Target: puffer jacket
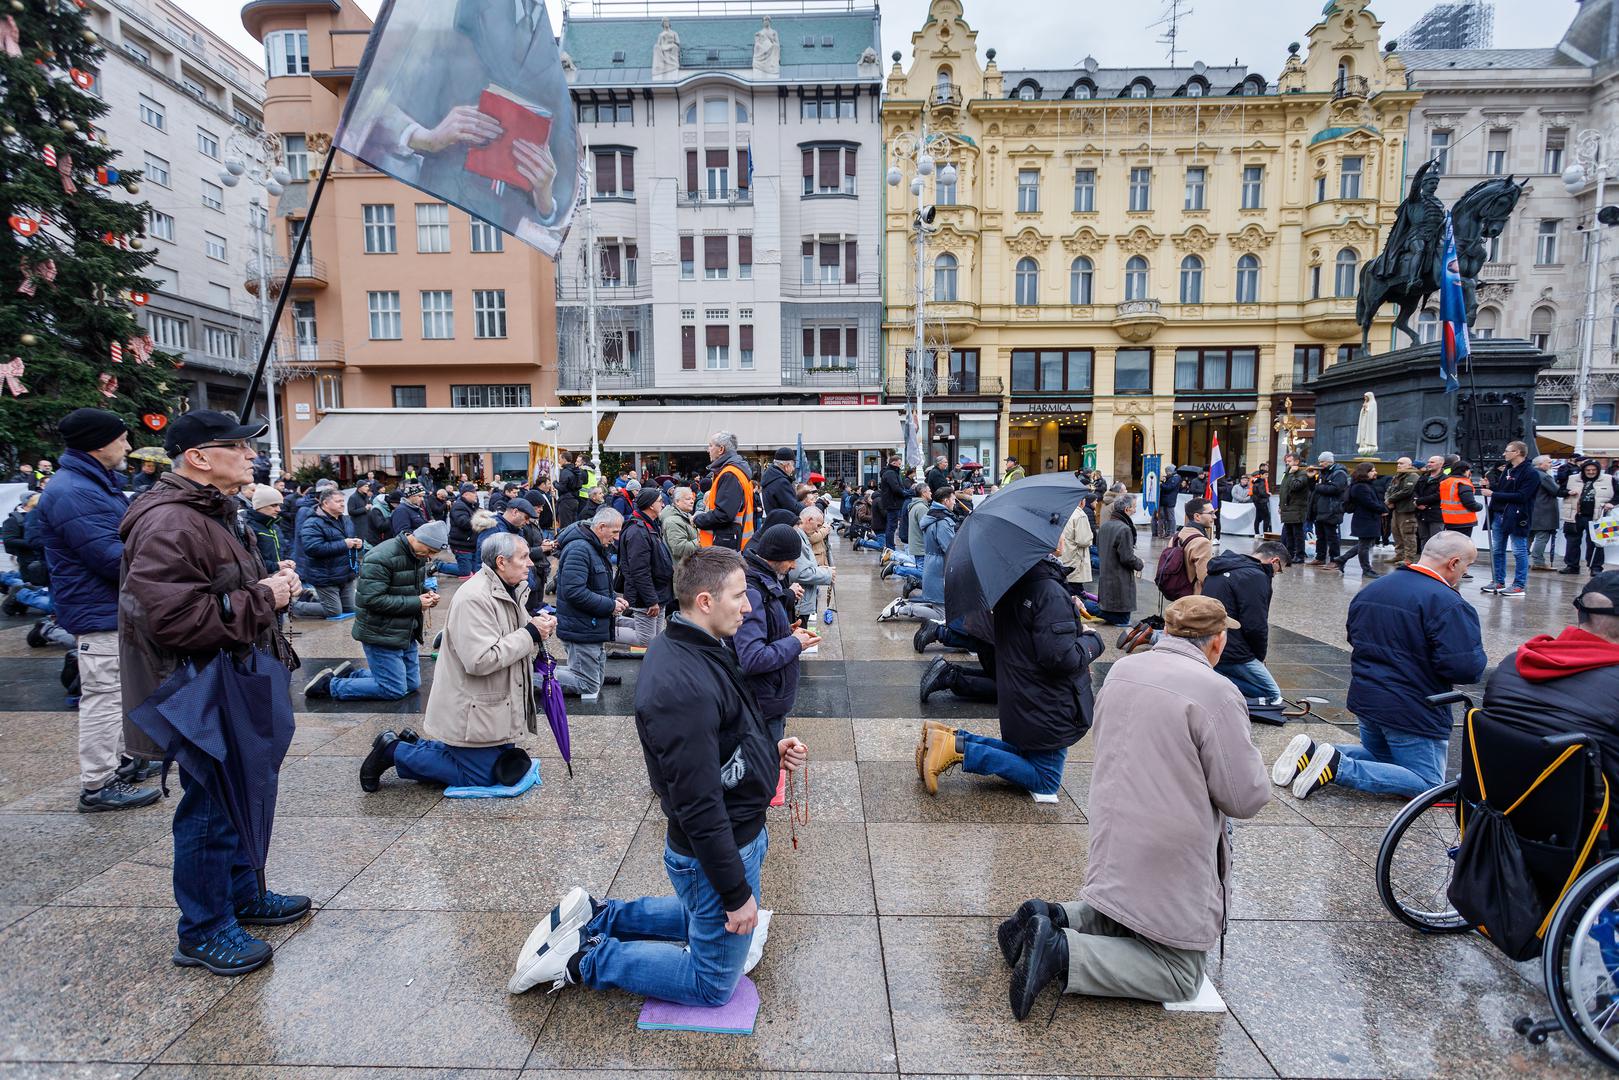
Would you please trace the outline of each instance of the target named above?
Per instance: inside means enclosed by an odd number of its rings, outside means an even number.
[[[391,515],[390,530],[395,537],[419,528],[427,523],[427,515],[424,509],[402,500]]]
[[[277,572],[283,556],[282,540],[283,534],[279,527],[279,517],[271,517],[257,510],[251,510],[246,517],[246,523],[256,539],[258,552],[265,568],[265,576],[270,576]]]
[[[1281,478],[1278,488],[1280,520],[1285,524],[1300,524],[1311,519],[1309,515],[1315,484],[1302,467],[1295,467]]]
[[[113,631],[117,628],[117,590],[124,545],[119,538],[119,524],[128,506],[119,478],[84,452],[69,449],[61,456],[59,469],[30,515],[43,543],[58,625],[71,634]]]
[[[693,523],[691,515],[681,510],[671,503],[662,510],[659,517],[664,539],[669,549],[672,558],[678,564],[699,548],[698,530]]]
[[[931,507],[921,526],[925,544],[926,559],[923,568],[922,600],[927,603],[942,606],[944,602],[945,558],[958,530],[958,520],[953,512],[936,502]]]
[[[480,508],[475,501],[469,503],[464,497],[458,496],[452,501],[449,509],[448,518],[450,528],[449,539],[451,550],[457,552],[470,552],[476,549],[476,532],[472,525],[472,515]]]
[[[775,510],[783,510],[793,514],[795,521],[798,512],[801,508],[795,494],[796,487],[794,479],[784,472],[777,464],[772,463],[761,470],[760,483],[762,507],[760,517]]]
[[[300,530],[303,562],[299,564],[299,575],[304,584],[312,586],[340,586],[357,577],[357,552],[346,544],[346,540],[354,536],[351,520],[345,515],[341,521],[332,519],[322,512],[318,511],[306,518]]]
[[[613,573],[606,549],[585,522],[577,522],[562,532],[558,539],[559,563],[557,574],[557,635],[562,641],[580,644],[604,643],[613,637],[613,619],[616,600],[612,585]]]
[[[1349,475],[1342,466],[1335,464],[1320,474],[1312,493],[1312,520],[1321,525],[1338,525],[1344,517],[1344,502],[1349,486]]]
[[[761,714],[766,718],[785,716],[793,707],[798,686],[801,644],[792,634],[792,597],[772,568],[751,553],[744,556],[748,601],[751,608],[733,639],[733,645],[747,684],[755,695]]]
[[[664,540],[658,520],[638,511],[626,519],[618,543],[618,565],[623,594],[630,607],[644,610],[656,605],[666,608],[673,602],[674,561]]]
[[[1201,595],[1221,600],[1229,617],[1242,624],[1240,630],[1228,633],[1225,647],[1220,658],[1220,663],[1243,663],[1256,659],[1264,662],[1268,651],[1268,613],[1272,595],[1273,573],[1270,567],[1249,555],[1233,551],[1220,553],[1210,561]]]
[[[994,607],[997,703],[1002,739],[1026,752],[1063,749],[1078,742],[1090,728],[1093,717],[1093,697],[1089,666],[1105,649],[1097,633],[1082,630],[1073,599],[1065,584],[1065,568],[1053,557],[1037,563],[1018,580]]]
[[[421,641],[424,611],[419,597],[426,591],[427,563],[417,557],[402,534],[371,549],[361,564],[355,595],[356,616],[350,632],[356,641],[382,648],[401,650]]]
[[[1613,477],[1600,471],[1594,479],[1586,478],[1583,471],[1569,478],[1562,510],[1562,521],[1566,524],[1574,523],[1581,519],[1580,506],[1585,489],[1589,484],[1594,490],[1591,518],[1604,517],[1604,509],[1616,502],[1616,485]]]

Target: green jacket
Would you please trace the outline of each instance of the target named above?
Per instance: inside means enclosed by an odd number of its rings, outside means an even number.
[[[1416,512],[1415,493],[1417,484],[1422,474],[1417,470],[1396,473],[1385,495],[1385,503],[1391,511],[1398,513],[1412,513]]]
[[[405,649],[422,640],[423,614],[420,597],[424,591],[428,564],[414,556],[402,534],[371,549],[362,562],[355,592],[356,615],[352,627],[352,637],[361,643],[389,649]]]
[[[1303,467],[1295,467],[1282,477],[1277,487],[1280,518],[1284,524],[1299,524],[1309,519],[1309,507],[1316,482],[1307,475]]]
[[[663,531],[663,538],[676,565],[696,551],[699,546],[698,531],[691,517],[670,503],[660,512],[659,521]]]

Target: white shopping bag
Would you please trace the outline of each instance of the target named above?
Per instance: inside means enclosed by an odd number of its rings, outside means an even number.
[[[768,935],[768,928],[772,915],[770,910],[761,909],[758,913],[757,925],[752,935],[744,968],[744,974],[751,972],[761,960]]]

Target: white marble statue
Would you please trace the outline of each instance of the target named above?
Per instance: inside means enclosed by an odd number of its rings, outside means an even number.
[[[680,40],[678,34],[672,29],[668,17],[662,19],[662,28],[655,44],[652,60],[652,74],[654,78],[667,77],[677,75],[680,69]]]
[[[1378,408],[1374,393],[1366,392],[1363,397],[1363,403],[1357,427],[1357,451],[1360,456],[1370,456],[1378,450]]]
[[[763,16],[761,28],[755,33],[752,67],[761,74],[779,74],[781,53],[778,33],[772,28],[770,16]]]

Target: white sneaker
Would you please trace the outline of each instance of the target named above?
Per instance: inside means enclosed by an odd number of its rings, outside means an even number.
[[[1294,737],[1273,764],[1272,779],[1275,785],[1285,787],[1291,785],[1297,775],[1305,769],[1315,749],[1315,742],[1307,735],[1301,734]]]
[[[593,916],[594,906],[587,891],[581,887],[575,887],[568,892],[545,919],[541,920],[527,938],[520,952],[508,989],[513,994],[522,993],[543,982],[551,981],[554,987],[566,983],[568,962],[579,950],[582,942],[581,931]]]

